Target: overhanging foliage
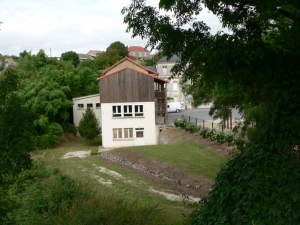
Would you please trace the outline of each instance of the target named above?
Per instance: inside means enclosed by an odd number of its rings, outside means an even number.
[[[231,108],[238,108],[244,115],[246,122],[253,125],[248,137],[250,141],[241,155],[236,158],[223,167],[217,179],[213,190],[207,199],[203,201],[200,208],[193,213],[192,224],[287,224],[296,224],[300,222],[298,193],[299,175],[298,162],[300,152],[297,147],[300,142],[300,107],[299,103],[300,89],[300,42],[299,5],[297,1],[273,1],[265,0],[261,1],[213,0],[161,0],[159,5],[161,9],[166,10],[169,14],[161,14],[158,9],[147,5],[145,0],[134,0],[130,6],[123,8],[124,21],[128,26],[127,31],[132,31],[134,37],[139,36],[148,40],[147,45],[162,51],[170,58],[174,53],[179,56],[181,60],[173,69],[174,76],[182,75],[183,79],[192,81],[196,99],[199,103],[212,100],[215,102],[211,112],[222,118],[227,115]],[[212,33],[204,21],[198,21],[196,16],[201,13],[204,6],[217,16],[224,27],[228,28],[230,32],[222,32]]]

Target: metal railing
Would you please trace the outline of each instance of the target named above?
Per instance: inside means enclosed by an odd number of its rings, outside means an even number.
[[[181,117],[186,119],[189,123],[194,123],[195,125],[207,128],[220,130],[223,131],[229,131],[233,129],[238,122],[239,121],[232,122],[231,127],[229,124],[225,124],[221,122],[216,122],[209,120],[205,120],[189,116],[182,115]]]

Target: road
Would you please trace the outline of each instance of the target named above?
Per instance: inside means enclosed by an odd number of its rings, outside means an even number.
[[[188,110],[184,109],[180,111],[182,112],[176,113],[168,113],[168,120],[169,124],[174,124],[175,119],[181,117],[182,117],[183,114],[186,117],[190,117],[191,119],[191,120],[195,121],[195,118],[202,120],[209,121],[213,121],[213,119],[210,115],[209,117],[209,110],[208,108],[206,109],[194,109]],[[241,118],[241,115],[239,115],[237,110],[233,109],[232,112],[232,119],[235,120],[235,118]]]

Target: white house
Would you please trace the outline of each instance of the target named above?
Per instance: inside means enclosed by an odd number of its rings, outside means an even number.
[[[117,147],[141,145],[153,145],[158,144],[159,130],[159,126],[166,123],[167,114],[166,107],[166,83],[169,82],[150,73],[154,72],[140,65],[138,67],[136,63],[131,60],[126,58],[122,60],[106,71],[104,76],[98,78],[100,90],[101,108],[102,134],[102,143],[103,147]]]
[[[136,57],[135,58],[151,59],[152,57],[149,50],[141,46],[130,46],[128,47],[129,55]]]
[[[100,127],[101,125],[101,113],[100,94],[93,94],[95,95],[84,96],[72,99],[73,103],[73,122],[76,127],[78,126],[83,114],[88,107],[92,108],[95,114],[95,115],[99,122]]]
[[[168,86],[167,93],[168,101],[171,102],[180,102],[181,104],[181,108],[189,107],[189,100],[186,95],[185,97],[180,87],[181,77],[182,76],[175,76],[175,77],[171,79],[169,78],[173,75],[171,71],[171,70],[176,63],[181,60],[175,55],[168,59],[165,57],[161,58],[157,63],[156,66],[156,71],[158,72],[160,77],[164,79],[170,79],[169,85]]]

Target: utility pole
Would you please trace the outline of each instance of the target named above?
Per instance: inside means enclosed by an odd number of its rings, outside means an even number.
[[[51,50],[51,46],[50,49],[50,57],[52,57]]]

